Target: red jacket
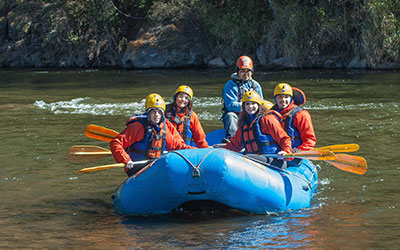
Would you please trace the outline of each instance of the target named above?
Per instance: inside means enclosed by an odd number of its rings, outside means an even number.
[[[273,115],[264,115],[260,120],[261,132],[271,135],[278,144],[282,150],[288,153],[292,153],[291,142],[290,138],[284,130],[277,118]],[[237,131],[235,135],[231,138],[231,142],[222,147],[233,151],[240,152],[244,147],[242,140],[242,130],[240,127]]]
[[[315,147],[316,143],[316,138],[311,117],[308,111],[304,109],[298,112],[297,112],[293,118],[293,126],[299,131],[302,143],[298,148],[303,151],[306,151],[311,150]],[[282,113],[283,118],[281,123],[283,127],[285,126],[283,121],[285,118],[285,114],[286,114],[292,109],[295,104],[293,102],[286,108],[280,111],[281,115]]]
[[[118,135],[110,142],[110,149],[114,158],[116,162],[121,163],[126,163],[131,160],[128,154],[124,149],[135,143],[140,141],[144,138],[145,134],[145,129],[143,125],[139,122],[135,122],[130,124]],[[196,148],[186,145],[173,125],[167,120],[166,123],[168,129],[166,131],[166,150],[191,149]]]
[[[192,133],[192,137],[193,141],[198,148],[208,148],[209,146],[206,140],[206,136],[198,118],[197,114],[193,111],[191,112],[190,121],[190,129]],[[177,113],[179,114],[175,114],[181,118],[187,114],[185,113]],[[176,129],[178,125],[178,124],[171,122],[175,127]]]

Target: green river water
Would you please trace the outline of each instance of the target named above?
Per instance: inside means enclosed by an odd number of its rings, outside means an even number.
[[[304,91],[307,96],[306,107],[312,115],[319,147],[333,144],[356,143],[360,145],[360,150],[351,154],[364,156],[368,162],[368,172],[362,176],[342,171],[324,162],[314,162],[321,166],[318,189],[309,208],[270,215],[206,214],[201,213],[190,216],[171,215],[144,217],[125,217],[114,213],[111,198],[116,187],[127,178],[122,169],[114,169],[84,174],[74,173],[81,168],[113,163],[112,157],[86,163],[68,163],[67,152],[72,145],[96,145],[108,148],[107,143],[85,137],[84,130],[88,124],[95,124],[121,131],[127,118],[133,114],[143,112],[144,98],[148,93],[157,92],[170,102],[177,85],[188,84],[194,89],[194,107],[206,132],[223,127],[220,118],[222,88],[230,75],[231,71],[191,70],[108,71],[94,70],[0,70],[0,190],[0,249],[272,249],[398,249],[400,244],[400,163],[399,144],[400,112],[400,72],[388,71],[379,72],[317,71],[255,72],[254,77],[262,86],[265,98],[272,101],[273,87],[279,82],[288,82]]]

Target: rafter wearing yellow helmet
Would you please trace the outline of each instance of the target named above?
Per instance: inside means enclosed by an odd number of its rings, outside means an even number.
[[[194,98],[193,97],[193,90],[188,86],[186,85],[182,85],[178,87],[175,92],[174,95],[175,96],[179,93],[187,93],[185,94],[189,95],[190,99]]]
[[[159,94],[153,93],[147,96],[145,101],[146,113],[133,115],[126,123],[126,128],[110,141],[110,148],[114,158],[117,163],[126,163],[125,170],[128,176],[132,176],[149,163],[147,162],[142,165],[135,165],[134,161],[140,161],[145,159],[150,161],[159,158],[167,150],[191,149],[194,147],[187,145],[183,142],[175,128],[169,122],[165,120],[164,113],[166,106],[162,97]]]
[[[259,94],[255,91],[248,91],[243,95],[242,102],[243,111],[239,114],[238,129],[235,134],[231,139],[224,147],[225,148],[238,152],[245,148],[245,154],[250,154],[251,157],[264,160],[269,163],[273,163],[276,166],[283,166],[284,162],[279,160],[266,158],[261,155],[272,153],[278,154],[280,159],[287,153],[291,153],[291,145],[290,138],[286,133],[280,123],[281,115],[275,111],[269,111],[268,106],[264,106],[264,102]],[[272,103],[265,101],[266,105],[272,105]]]
[[[274,90],[274,96],[282,94],[286,94],[292,96],[293,96],[293,90],[291,86],[287,83],[280,83],[277,85],[276,86]]]
[[[285,129],[286,133],[291,137],[292,145],[294,151],[303,150],[312,150],[316,144],[316,138],[311,117],[308,111],[299,105],[305,104],[305,94],[300,90],[293,87],[286,83],[278,83],[274,90],[274,100],[277,105],[272,108],[282,114],[282,125]]]
[[[166,117],[172,124],[176,128],[180,135],[187,145],[190,145],[194,142],[197,147],[201,148],[205,148],[209,147],[209,146],[206,140],[206,136],[196,113],[192,110],[193,104],[193,90],[189,86],[185,85],[180,85],[176,90],[173,97],[174,100],[173,103],[167,105],[166,110]]]
[[[260,105],[262,105],[262,99],[260,95],[255,91],[247,91],[244,95],[242,99],[242,103],[249,101],[255,102],[256,103]]]

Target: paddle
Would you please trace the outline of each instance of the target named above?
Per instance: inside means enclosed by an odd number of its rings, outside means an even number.
[[[330,151],[324,151],[326,150],[321,151],[314,150],[310,151],[303,151],[295,153],[290,154],[286,154],[285,153],[284,158],[299,158],[311,160],[322,160],[320,161],[330,160],[332,161],[336,159],[336,157],[334,153]],[[278,158],[278,154],[265,154],[266,157]]]
[[[359,150],[359,145],[357,144],[338,144],[334,145],[331,145],[318,148],[314,148],[313,150],[319,151],[323,151],[340,152],[354,152]],[[226,143],[223,143],[219,144],[214,144],[213,147],[216,148],[222,147],[227,144]]]
[[[286,154],[284,158],[291,158],[291,157],[307,159],[312,160],[320,160],[325,161],[329,163],[335,167],[344,171],[361,175],[367,171],[367,164],[366,160],[362,157],[345,154],[339,154],[335,155],[332,151],[302,151],[297,153],[291,154]],[[270,157],[277,158],[278,154],[273,154],[269,155],[264,156]],[[324,156],[325,152],[329,152],[331,153]],[[319,156],[314,152],[319,152],[320,154]],[[334,158],[335,159],[331,159],[333,154]],[[303,155],[298,155],[301,154]]]
[[[114,164],[105,165],[86,168],[81,169],[76,172],[78,173],[84,173],[96,171],[105,170],[115,168],[121,168],[126,166],[126,164],[124,163],[116,163]],[[143,161],[138,161],[134,162],[134,166],[137,165],[141,164],[145,164],[153,160],[141,160]]]
[[[361,157],[349,155],[341,154],[334,160],[331,154],[324,155],[319,153],[312,155],[306,155],[300,156],[299,153],[294,153],[298,155],[286,155],[290,158],[293,157],[314,160],[321,160],[326,161],[332,165],[344,171],[359,174],[364,174],[367,169],[367,163],[365,159]],[[105,141],[109,141],[118,134],[115,130],[105,128],[100,126],[91,124],[87,127],[85,131],[85,135],[91,138],[97,139]],[[318,152],[328,151],[337,152],[353,152],[358,150],[360,147],[356,144],[336,144],[338,145],[333,145],[317,148],[313,151],[315,154],[315,150]]]
[[[100,126],[92,124],[87,126],[85,130],[85,135],[88,137],[105,141],[112,141],[110,140],[119,134],[116,131]],[[355,144],[338,144],[334,145],[331,145],[318,148],[315,148],[314,151],[305,151],[308,152],[322,151],[343,152],[354,152],[358,150],[359,149],[359,145]],[[217,135],[220,131],[221,130],[217,130],[210,132],[207,136],[212,134],[213,133],[217,133]],[[214,144],[213,147],[221,147],[226,144]],[[316,156],[309,156],[312,158],[307,158],[303,157],[301,158],[310,159],[317,157],[322,157],[317,155],[318,153],[317,152]],[[327,157],[326,154],[324,157]],[[297,157],[300,158],[302,157]],[[320,159],[323,160],[325,159]]]
[[[104,141],[111,141],[114,137],[118,135],[118,134],[119,133],[114,130],[110,129],[100,126],[92,124],[91,124],[87,126],[85,130],[85,135],[90,138],[96,139]]]
[[[367,170],[367,162],[363,157],[350,155],[346,154],[337,154],[335,160],[333,161],[326,161],[331,164],[337,168],[347,172],[355,173],[356,174],[363,175]]]
[[[75,145],[70,148],[68,152],[68,160],[71,162],[81,162],[92,161],[106,157],[112,155],[111,151],[104,148],[98,146],[82,145]]]
[[[359,145],[357,144],[339,144],[335,145],[331,145],[318,148],[314,148],[313,150],[321,151],[326,150],[334,152],[354,152],[359,150]]]
[[[114,163],[116,164],[111,164],[107,165],[97,166],[93,167],[85,168],[82,169],[77,171],[77,173],[83,173],[96,171],[109,169],[114,168],[119,168],[124,167],[127,165],[124,163]]]
[[[70,148],[68,154],[68,160],[71,162],[81,162],[92,161],[106,157],[112,155],[112,152],[109,150],[98,146],[86,145],[75,145]],[[168,151],[163,151],[163,155],[164,154],[168,153]]]

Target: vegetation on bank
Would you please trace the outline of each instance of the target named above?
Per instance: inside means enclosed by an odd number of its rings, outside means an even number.
[[[86,49],[96,65],[96,60],[112,60],[110,55],[123,53],[128,40],[132,40],[147,27],[158,25],[174,24],[189,31],[193,28],[201,29],[205,39],[214,44],[213,55],[228,58],[244,53],[254,56],[261,45],[273,57],[287,57],[302,65],[312,65],[313,61],[321,58],[339,61],[349,61],[357,56],[372,68],[382,64],[400,64],[400,0],[341,0],[337,1],[327,0],[323,1],[313,0],[197,0],[34,0],[4,0],[0,5],[0,45],[11,40],[31,39],[31,45],[55,51],[55,55],[76,49],[90,47]],[[2,24],[6,18],[9,28],[4,31]]]

